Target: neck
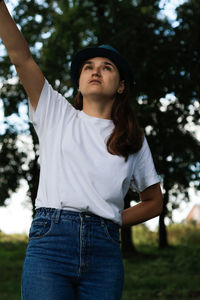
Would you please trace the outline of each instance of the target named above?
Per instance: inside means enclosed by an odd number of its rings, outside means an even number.
[[[92,98],[85,98],[84,96],[83,101],[83,111],[89,115],[92,116],[99,118],[107,119],[111,119],[111,113],[112,107],[114,100],[109,100],[105,101],[105,98],[101,97],[103,98],[100,99],[96,97],[91,99]],[[101,100],[103,99],[103,101]]]

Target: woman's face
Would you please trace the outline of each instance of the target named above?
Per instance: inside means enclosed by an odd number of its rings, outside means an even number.
[[[102,57],[96,57],[90,59],[85,62],[83,66],[80,74],[79,83],[79,90],[84,97],[93,96],[99,96],[111,99],[115,97],[116,93],[122,93],[124,89],[124,80],[120,80],[120,75],[118,70],[116,66],[110,59]]]

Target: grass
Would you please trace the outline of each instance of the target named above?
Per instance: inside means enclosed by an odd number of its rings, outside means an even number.
[[[139,299],[143,300],[164,299],[200,299],[200,253],[200,246],[174,246],[161,251],[154,247],[140,246],[137,248],[139,252],[133,259],[124,259],[125,271],[125,283],[124,287],[123,300]]]
[[[16,300],[20,299],[20,286],[22,267],[23,262],[27,243],[27,237],[24,235],[5,235],[0,232],[0,271],[1,277],[0,292],[0,300]]]
[[[157,246],[157,234],[150,231],[142,225],[133,226],[133,236],[137,252],[132,258],[124,259],[125,277],[124,288],[122,300],[153,300],[158,299],[163,300],[168,299],[177,300],[200,299],[200,228],[194,225],[187,225],[180,224],[168,226],[168,234],[170,245],[167,249],[159,250]],[[22,267],[28,240],[25,235],[5,235],[0,232],[0,275],[1,273],[0,296],[0,300],[20,300],[20,286]]]

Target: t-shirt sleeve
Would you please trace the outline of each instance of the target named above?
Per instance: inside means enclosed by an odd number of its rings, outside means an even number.
[[[145,137],[143,143],[143,144],[141,149],[135,154],[135,163],[133,169],[133,173],[131,179],[130,185],[130,189],[137,192],[141,192],[145,190],[148,187],[156,183],[160,182],[160,180],[155,168],[151,152],[147,141]]]
[[[64,114],[67,118],[71,114],[75,112],[75,108],[71,104],[69,101],[58,92],[52,88],[46,78],[37,106],[35,111],[29,99],[29,118],[33,125],[39,138],[41,138],[45,132],[50,130],[57,125],[59,121],[63,118]]]

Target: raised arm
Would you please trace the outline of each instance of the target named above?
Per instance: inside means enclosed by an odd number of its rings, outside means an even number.
[[[39,67],[35,62],[31,54],[27,43],[24,38],[22,34],[19,30],[11,16],[3,0],[0,0],[0,36],[6,48],[11,61],[14,65],[19,76],[21,81],[34,109],[36,109],[37,105],[45,80],[44,76]]]

